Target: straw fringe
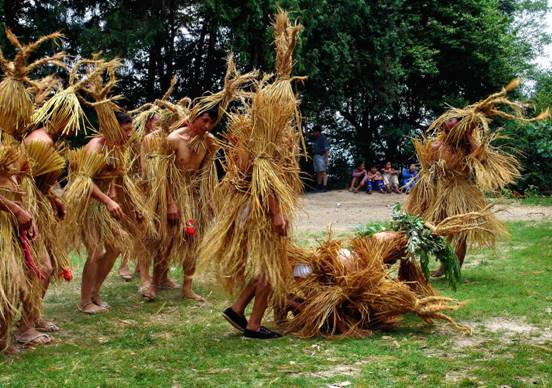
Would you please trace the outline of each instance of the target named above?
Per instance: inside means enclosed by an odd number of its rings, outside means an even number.
[[[407,284],[390,278],[383,263],[383,258],[390,247],[376,239],[358,238],[349,242],[354,260],[353,269],[349,264],[345,264],[339,253],[346,243],[340,241],[329,239],[315,250],[307,253],[303,252],[292,261],[308,264],[312,269],[312,275],[304,279],[296,279],[293,284],[292,293],[295,299],[303,301],[302,311],[283,324],[287,331],[301,337],[308,338],[318,336],[346,336],[361,337],[371,335],[373,331],[389,328],[399,324],[403,315],[407,313],[414,313],[426,322],[431,323],[436,320],[445,320],[461,331],[468,332],[468,328],[457,323],[443,312],[457,310],[461,304],[449,298],[434,295],[420,298]],[[292,255],[296,257],[301,248],[294,247]]]
[[[58,66],[65,67],[62,61],[65,55],[61,52],[57,53],[52,56],[39,59],[29,65],[27,62],[28,58],[40,45],[49,40],[54,40],[62,37],[61,33],[55,33],[42,37],[36,41],[27,45],[21,44],[18,39],[10,30],[6,28],[6,35],[11,44],[16,48],[16,54],[12,62],[6,59],[0,50],[0,66],[4,72],[4,77],[0,84],[0,127],[8,133],[17,137],[22,137],[26,131],[28,126],[31,122],[33,106],[32,95],[25,85],[31,83],[28,77],[29,73],[40,66],[51,64]]]
[[[37,253],[37,260],[39,264],[48,256],[53,267],[55,279],[65,269],[70,268],[67,246],[66,242],[61,231],[62,227],[60,222],[55,218],[56,211],[49,198],[52,194],[51,189],[61,175],[65,166],[65,161],[55,148],[46,142],[38,141],[32,141],[23,145],[24,153],[31,166],[30,174],[24,175],[20,185],[25,195],[25,208],[30,211],[36,223],[39,233],[37,238],[32,244]]]

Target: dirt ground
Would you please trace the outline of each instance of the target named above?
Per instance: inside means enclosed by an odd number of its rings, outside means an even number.
[[[337,232],[352,231],[356,226],[375,221],[385,221],[390,219],[392,208],[396,202],[404,203],[408,195],[400,194],[382,194],[376,193],[369,195],[365,193],[351,193],[345,190],[336,190],[325,193],[313,193],[305,194],[301,201],[302,211],[298,212],[295,222],[298,230],[308,232],[325,230],[331,224],[333,230]],[[529,220],[541,221],[546,220],[552,220],[552,207],[538,206],[527,206],[510,203],[502,203],[498,202],[495,209],[500,209],[497,216],[504,221]]]

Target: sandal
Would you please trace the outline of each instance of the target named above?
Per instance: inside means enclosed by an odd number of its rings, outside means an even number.
[[[51,333],[60,331],[60,329],[54,322],[45,320],[43,319],[39,319],[35,324],[35,329],[41,332],[46,333]]]
[[[48,334],[40,332],[33,328],[27,330],[23,333],[16,335],[16,341],[25,347],[37,346],[42,345],[46,345],[50,344],[53,340]],[[46,341],[40,341],[40,339],[44,339]],[[29,336],[29,331],[31,333]]]
[[[83,306],[79,305],[78,306],[78,310],[83,313],[91,315],[96,315],[94,314],[101,313],[109,311],[107,309],[92,302],[90,302]],[[92,309],[87,309],[88,306],[94,306],[94,308]]]

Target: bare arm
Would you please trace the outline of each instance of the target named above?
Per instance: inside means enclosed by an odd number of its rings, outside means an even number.
[[[93,181],[92,186],[91,196],[106,206],[111,215],[115,218],[121,218],[124,214],[119,204],[108,195],[103,192]],[[104,143],[103,138],[93,138],[85,147],[85,149],[91,152],[100,153],[102,150]],[[114,186],[110,185],[110,190]]]
[[[21,207],[17,202],[10,200],[6,198],[2,195],[0,195],[0,210],[6,211],[14,215],[20,228],[27,233],[28,237],[32,240],[36,237],[36,230],[34,222],[32,215]]]

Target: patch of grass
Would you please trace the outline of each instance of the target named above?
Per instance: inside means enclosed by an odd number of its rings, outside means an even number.
[[[87,317],[76,311],[80,277],[71,283],[52,288],[46,302],[46,316],[54,319],[62,328],[56,344],[11,357],[0,357],[0,386],[103,386],[130,387],[279,385],[284,386],[318,386],[349,381],[353,384],[375,386],[508,385],[513,387],[530,385],[547,386],[552,378],[550,358],[552,291],[552,223],[510,223],[512,239],[501,244],[496,251],[485,250],[469,254],[463,271],[464,282],[455,293],[441,280],[433,282],[442,293],[470,303],[453,314],[456,319],[473,324],[475,330],[474,337],[462,337],[447,325],[428,326],[412,315],[406,318],[400,328],[363,339],[321,339],[301,340],[290,336],[269,342],[246,341],[222,319],[220,312],[229,305],[228,299],[209,275],[198,276],[195,289],[211,301],[204,307],[180,299],[178,290],[163,291],[156,302],[146,303],[137,294],[137,281],[125,283],[113,271],[104,288],[104,299],[112,305],[112,313]],[[310,245],[324,237],[324,232],[298,235],[300,244]],[[74,256],[79,275],[83,260]],[[490,324],[509,323],[503,330]],[[172,271],[171,275],[180,279],[180,271]],[[531,333],[517,328],[530,327]]]
[[[531,206],[552,206],[552,196],[528,196],[530,197],[514,199],[516,198],[500,198],[500,202],[512,203],[513,204]]]

